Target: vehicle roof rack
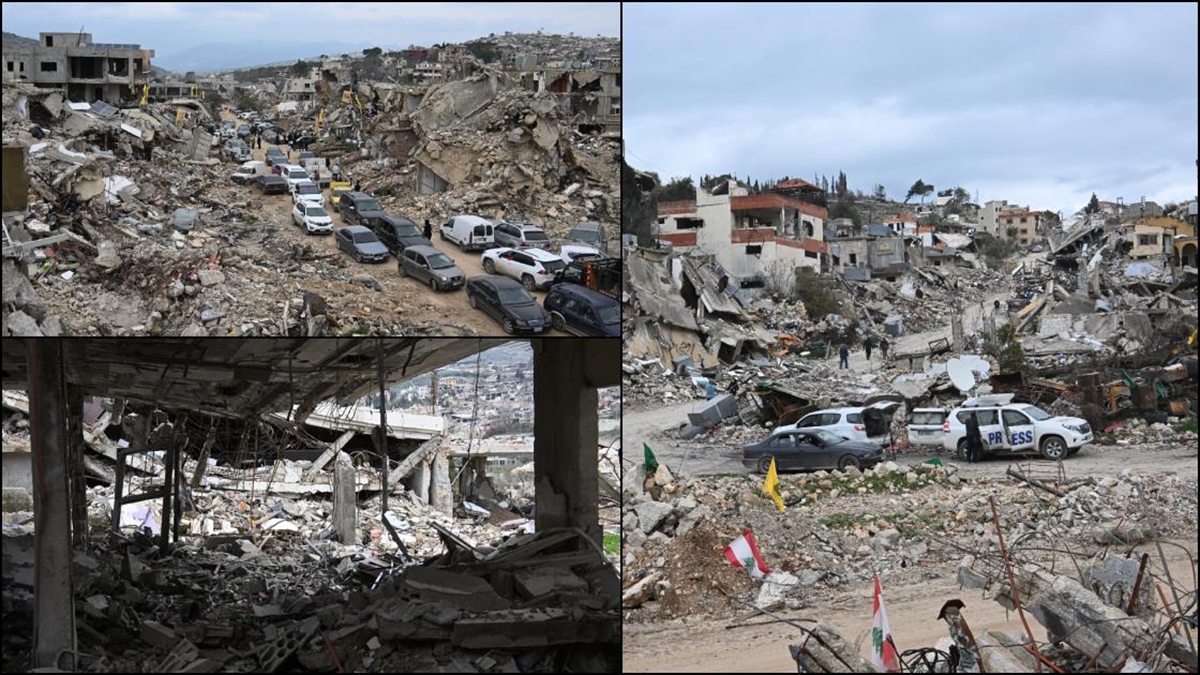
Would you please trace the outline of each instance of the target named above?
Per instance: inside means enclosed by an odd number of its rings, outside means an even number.
[[[1011,404],[1015,394],[1011,393],[1005,393],[1003,394],[992,394],[979,396],[970,398],[963,402],[962,407],[970,407],[1001,406]]]

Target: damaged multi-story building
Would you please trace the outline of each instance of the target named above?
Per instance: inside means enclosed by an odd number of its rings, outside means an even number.
[[[792,269],[800,266],[820,270],[829,251],[825,240],[825,223],[828,217],[824,190],[799,179],[792,179],[780,183],[770,190],[754,194],[734,180],[725,181],[709,190],[698,188],[696,200],[659,202],[656,238],[669,243],[677,250],[695,250],[714,256],[716,262],[743,287],[762,286],[764,278],[781,268]]]
[[[4,669],[128,672],[145,668],[161,672],[409,671],[614,672],[620,669],[619,577],[602,548],[601,491],[613,492],[599,453],[600,389],[617,385],[619,344],[611,340],[549,340],[532,347],[532,502],[519,505],[491,495],[487,478],[489,449],[478,436],[459,449],[447,433],[449,412],[475,414],[475,405],[435,403],[419,413],[395,410],[392,387],[504,345],[505,339],[204,339],[140,338],[105,340],[4,340]]]
[[[140,85],[145,82],[154,52],[137,44],[94,43],[90,32],[41,32],[36,45],[25,46],[4,44],[3,55],[5,81],[19,81],[28,82],[39,88],[62,90],[70,101],[91,103],[99,100],[114,105],[141,95]]]

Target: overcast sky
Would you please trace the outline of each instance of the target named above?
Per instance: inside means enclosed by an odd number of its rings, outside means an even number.
[[[812,180],[814,173],[833,176],[845,170],[850,188],[869,192],[880,182],[899,201],[918,177],[940,189],[961,185],[982,201],[997,199],[1070,214],[1083,206],[1094,190],[1104,200],[1185,201],[1197,192],[1197,4],[1158,5],[1125,3],[1110,5],[753,5],[623,6],[624,132],[631,166],[657,172],[664,181],[673,176],[731,173],[760,180],[786,175]]]
[[[3,3],[3,30],[36,39],[39,32],[76,31],[91,32],[96,42],[136,43],[156,51],[156,58],[169,60],[170,56],[203,44],[248,41],[280,44],[322,41],[404,46],[463,41],[505,31],[554,33],[618,37],[621,28],[619,3],[292,3]]]

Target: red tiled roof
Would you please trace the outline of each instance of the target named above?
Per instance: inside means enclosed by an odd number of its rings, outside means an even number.
[[[824,220],[828,218],[828,212],[826,208],[779,194],[770,192],[753,195],[730,197],[731,211],[739,211],[773,209],[788,207],[794,208],[802,213]]]
[[[776,184],[773,189],[813,188],[812,189],[820,190],[820,188],[799,178],[791,179]]]

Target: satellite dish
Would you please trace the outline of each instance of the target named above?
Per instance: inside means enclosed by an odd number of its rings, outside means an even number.
[[[976,386],[976,381],[970,365],[962,360],[958,359],[952,359],[947,362],[947,372],[952,383],[961,393],[967,393]]]

